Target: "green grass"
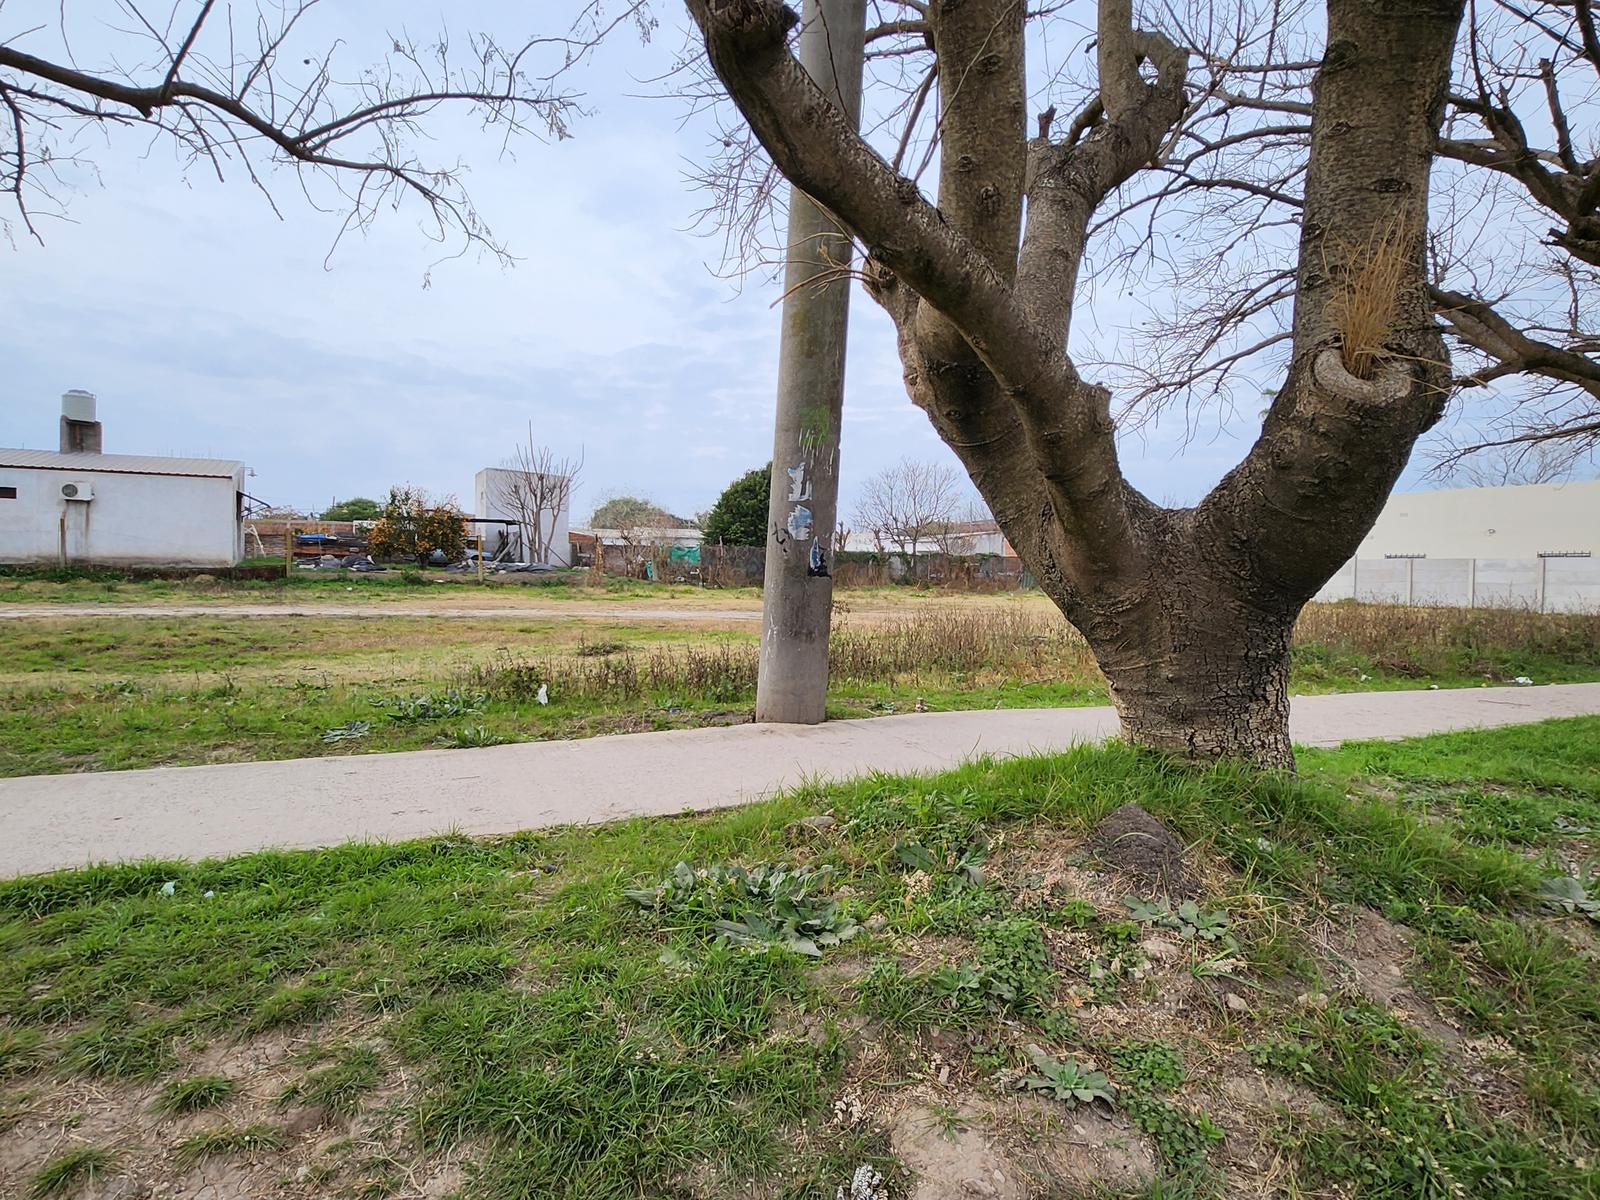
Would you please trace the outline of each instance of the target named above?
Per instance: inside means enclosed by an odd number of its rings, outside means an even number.
[[[1224,766],[1197,770],[1115,745],[1044,758],[981,762],[933,778],[882,777],[803,790],[731,812],[476,840],[460,837],[204,862],[104,867],[0,883],[0,1098],[74,1077],[159,1084],[158,1109],[186,1113],[228,1101],[227,1080],[193,1073],[200,1048],[271,1035],[311,1047],[290,1062],[285,1103],[320,1106],[339,1119],[389,1120],[385,1154],[398,1163],[470,1147],[472,1196],[677,1194],[691,1178],[826,1200],[863,1160],[893,1168],[871,1123],[839,1128],[829,1107],[848,1079],[891,1096],[925,1066],[929,1030],[960,1031],[956,1069],[978,1091],[1003,1088],[995,1073],[1030,1069],[1026,1045],[1099,1065],[1160,1156],[1159,1195],[1228,1195],[1215,1141],[1233,1116],[1193,1099],[1222,1054],[1246,1055],[1316,1093],[1334,1116],[1278,1129],[1277,1148],[1302,1195],[1358,1190],[1362,1196],[1595,1196],[1600,1115],[1600,965],[1573,940],[1580,924],[1537,905],[1547,857],[1593,844],[1543,817],[1551,807],[1600,824],[1594,751],[1600,718],[1496,731],[1303,753],[1300,780]],[[1205,908],[1225,911],[1260,1023],[1204,1021],[1148,1041],[1108,1034],[1091,1018],[1098,1006],[1152,1003],[1138,972],[1142,926],[1074,894],[1040,893],[1024,907],[1008,865],[1013,849],[1067,843],[1127,800],[1142,803],[1231,874]],[[1418,947],[1412,982],[1473,1033],[1503,1038],[1514,1054],[1515,1118],[1493,1116],[1448,1056],[1385,1011],[1347,993],[1314,1010],[1287,999],[1323,988],[1308,929],[1331,904],[1368,904],[1411,927]],[[828,869],[805,884],[816,905],[707,874],[676,905],[633,903],[623,893],[657,886],[675,867],[786,862]],[[824,901],[864,931],[814,958],[718,938],[728,920],[747,932],[788,912],[843,928]],[[176,1154],[183,1161],[273,1147],[282,1130],[245,1125],[196,1134]],[[1529,839],[1480,837],[1479,808],[1532,832]],[[792,821],[827,809],[839,823],[829,837],[797,836]],[[1170,931],[1195,966],[1231,951]],[[920,965],[901,956],[930,937],[944,959]],[[64,1188],[89,1168],[48,1166]],[[876,1049],[864,1060],[856,1026],[865,1018]]]
[[[69,1194],[81,1184],[92,1182],[109,1174],[113,1169],[115,1157],[110,1151],[92,1147],[82,1147],[64,1153],[52,1159],[32,1177],[28,1190],[28,1196],[35,1199]]]
[[[653,583],[612,577],[596,588],[587,584],[585,571],[491,577],[481,586],[473,575],[395,565],[383,573],[296,570],[285,577],[262,579],[161,579],[110,569],[69,568],[65,569],[0,566],[0,603],[194,602],[270,601],[276,598],[322,601],[416,601],[420,595],[447,593],[458,599],[483,594],[483,590],[525,592],[541,604],[572,598],[679,598],[703,591],[687,585]],[[717,594],[732,597],[760,594],[756,588],[719,589]],[[250,559],[242,566],[280,566],[281,559]]]
[[[174,1158],[180,1167],[189,1167],[211,1158],[251,1154],[263,1150],[274,1150],[282,1147],[286,1139],[282,1130],[262,1123],[240,1128],[224,1127],[204,1130],[191,1135],[180,1142],[174,1152]]]
[[[658,621],[562,620],[545,617],[452,620],[392,615],[296,620],[227,617],[54,619],[0,622],[0,776],[409,750],[678,728],[746,720],[753,710],[757,648],[754,630]],[[885,622],[842,623],[834,638],[829,715],[835,718],[960,709],[1105,704],[1108,690],[1084,645],[1039,602],[1020,600],[955,605],[946,601]],[[1600,678],[1600,619],[1512,613],[1444,613],[1336,605],[1308,608],[1294,652],[1292,686],[1301,692],[1467,686],[1528,676],[1543,682]],[[1572,796],[1545,787],[1546,807],[1522,830],[1478,796],[1469,808],[1482,838],[1527,836],[1572,818]],[[452,689],[481,697],[470,711],[445,716],[435,707],[419,720],[392,719],[406,703]],[[1435,780],[1410,794],[1413,803],[1442,803],[1474,781],[1449,777],[1449,753],[1442,750]],[[1396,638],[1415,643],[1397,652]]]
[[[165,1085],[152,1106],[153,1111],[169,1115],[188,1114],[223,1105],[234,1093],[237,1084],[226,1076],[206,1075],[176,1079]]]
[[[333,1063],[310,1073],[303,1082],[288,1089],[283,1098],[321,1107],[338,1116],[349,1116],[357,1111],[363,1098],[379,1084],[383,1075],[382,1061],[377,1051],[367,1046],[343,1047],[335,1056]],[[465,978],[455,975],[454,982],[466,982]]]

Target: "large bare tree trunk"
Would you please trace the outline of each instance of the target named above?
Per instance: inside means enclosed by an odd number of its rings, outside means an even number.
[[[1186,757],[1235,757],[1274,767],[1293,768],[1294,759],[1288,735],[1290,643],[1295,614],[1287,605],[1266,611],[1241,601],[1227,584],[1197,571],[1178,572],[1150,588],[1150,597],[1124,621],[1122,637],[1097,637],[1091,642],[1118,710],[1124,737],[1132,743]]]
[[[1195,509],[1165,509],[1137,492],[1120,472],[1108,391],[1082,378],[1066,353],[1076,280],[1098,205],[1157,156],[1186,107],[1187,54],[1160,35],[1135,27],[1130,0],[1100,0],[1096,47],[1101,93],[1058,141],[1047,113],[1032,141],[1024,128],[1023,5],[1007,0],[928,4],[925,31],[937,50],[939,82],[962,81],[941,97],[941,176],[938,208],[874,152],[807,79],[784,45],[795,16],[777,0],[687,0],[720,77],[767,151],[790,179],[837,215],[868,248],[867,287],[895,322],[908,392],[963,463],[1007,536],[1063,613],[1085,636],[1111,684],[1127,738],[1137,744],[1203,758],[1238,757],[1269,767],[1292,767],[1287,696],[1290,633],[1300,608],[1352,553],[1377,517],[1417,438],[1440,417],[1448,388],[1448,355],[1430,313],[1425,265],[1429,175],[1462,0],[1420,0],[1404,5],[1328,0],[1328,40],[1313,99],[1290,367],[1249,453]],[[1363,333],[1351,312],[1378,313]]]

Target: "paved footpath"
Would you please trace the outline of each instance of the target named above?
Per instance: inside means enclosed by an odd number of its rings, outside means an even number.
[[[978,754],[1005,756],[1056,750],[1117,733],[1114,710],[1103,707],[966,711],[837,721],[814,727],[751,725],[518,744],[478,749],[423,751],[0,780],[0,878],[101,861],[224,856],[270,847],[310,848],[359,839],[405,839],[451,829],[481,834],[738,805],[810,779],[945,769]],[[1290,725],[1297,744],[1331,745],[1350,739],[1391,738],[1600,713],[1600,683],[1533,687],[1363,693],[1295,698]]]

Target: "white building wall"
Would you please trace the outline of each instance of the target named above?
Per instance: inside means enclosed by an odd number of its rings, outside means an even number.
[[[519,472],[501,468],[484,468],[477,473],[474,480],[474,516],[493,520],[520,521],[521,515],[506,499],[508,481]],[[541,531],[549,546],[549,560],[552,565],[570,566],[569,517],[568,505],[563,504],[560,513],[544,515]],[[494,527],[477,527],[486,533],[490,553],[499,544]]]
[[[1520,607],[1552,612],[1600,611],[1600,481],[1448,490],[1394,494],[1358,551],[1323,587],[1315,599],[1326,602],[1352,598],[1370,602],[1473,607]]]
[[[0,563],[60,563],[64,538],[66,562],[77,565],[226,567],[238,564],[244,554],[238,495],[243,485],[242,466],[236,478],[99,472],[87,467],[69,469],[0,467],[0,487],[16,487],[16,499],[0,499]],[[67,482],[89,483],[95,497],[87,502],[65,500],[60,487]]]
[[[1548,558],[1541,560],[1546,574],[1544,584],[1544,606],[1547,611],[1600,612],[1600,555],[1588,558]]]
[[[1322,603],[1353,599],[1377,603],[1400,603],[1452,607],[1515,607],[1550,612],[1600,612],[1600,557],[1546,558],[1522,559],[1365,559],[1348,561],[1314,598]]]
[[[1381,559],[1386,555],[1424,554],[1430,558],[1533,559],[1542,554],[1587,550],[1600,556],[1600,481],[1517,486],[1451,489],[1393,494],[1369,534],[1357,550],[1357,559]]]

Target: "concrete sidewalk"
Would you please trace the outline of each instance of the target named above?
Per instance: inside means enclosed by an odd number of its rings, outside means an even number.
[[[816,727],[752,725],[519,744],[468,750],[438,750],[0,780],[0,878],[108,860],[226,856],[269,847],[311,848],[360,839],[405,839],[452,828],[483,834],[740,804],[812,778],[839,779],[871,772],[938,771],[980,754],[1005,756],[1056,750],[1117,733],[1115,712],[1105,707],[947,712],[832,722]],[[1343,694],[1295,698],[1290,725],[1297,744],[1328,746],[1351,739],[1392,738],[1600,713],[1600,684]]]

